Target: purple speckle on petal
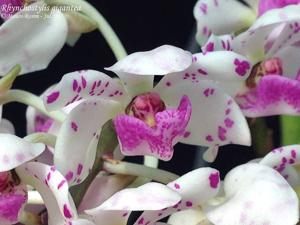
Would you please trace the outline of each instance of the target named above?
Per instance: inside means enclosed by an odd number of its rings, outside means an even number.
[[[217,189],[220,180],[219,173],[217,172],[213,173],[211,173],[209,177],[210,185],[210,187],[215,189],[216,187]]]
[[[193,205],[194,204],[190,201],[187,201],[186,204],[187,207],[192,207]]]
[[[57,189],[59,189],[65,184],[66,180],[63,180],[58,184]]]
[[[180,189],[180,185],[177,183],[174,184],[175,189]]]
[[[77,175],[80,175],[82,173],[83,165],[82,164],[78,164],[77,171]]]
[[[68,181],[70,181],[73,177],[73,172],[71,171],[69,171],[66,176],[65,176]]]
[[[226,118],[224,121],[225,125],[227,128],[231,128],[233,126],[234,122],[234,121],[229,118]]]
[[[51,94],[47,96],[47,104],[50,104],[56,101],[58,98],[60,94],[60,92],[55,92],[51,93]]]
[[[71,127],[76,133],[78,130],[78,126],[75,122],[71,122]]]
[[[67,205],[65,204],[64,203],[63,210],[64,216],[69,219],[72,218],[72,215]]]
[[[247,71],[250,69],[250,65],[249,62],[245,61],[246,60],[241,60],[240,62],[240,60],[236,58],[234,61],[234,63],[236,66],[235,71],[239,76],[243,76],[246,75]]]
[[[183,138],[188,138],[190,136],[191,132],[187,131],[186,131],[183,136],[185,137]]]

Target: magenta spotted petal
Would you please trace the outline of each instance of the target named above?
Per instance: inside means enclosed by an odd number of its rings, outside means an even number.
[[[105,224],[114,225],[125,225],[131,212],[132,211],[157,210],[161,210],[168,207],[172,206],[178,203],[181,199],[179,194],[168,187],[164,185],[157,183],[152,182],[141,186],[137,188],[133,188],[125,189],[117,193],[110,198],[101,205],[95,208],[91,209],[85,211],[85,213],[91,216],[94,222],[98,225],[102,224],[102,221],[106,221]],[[138,224],[147,224],[145,219],[140,219]]]
[[[209,38],[211,34],[220,35],[233,33],[239,31],[248,27],[252,24],[255,19],[256,15],[255,11],[243,4],[239,1],[235,0],[198,0],[194,8],[194,16],[197,21],[197,31],[196,38],[200,45],[203,46]]]
[[[230,171],[226,176],[224,182],[224,190],[226,199],[223,204],[214,207],[208,208],[206,214],[208,218],[213,224],[222,225],[244,225],[248,224],[263,225],[269,225],[296,224],[299,218],[298,199],[296,194],[291,187],[278,172],[266,166],[255,163],[248,163],[237,167]]]
[[[275,149],[266,155],[260,162],[260,164],[265,165],[271,167],[276,170],[292,185],[300,185],[300,181],[298,173],[292,168],[293,165],[297,165],[300,164],[300,145],[289,145],[291,146],[286,146],[278,148]]]
[[[294,4],[298,4],[300,1],[298,0],[260,0],[259,3],[259,7],[258,11],[259,16],[272,9],[278,8],[282,8],[288,5]]]
[[[205,203],[216,196],[219,190],[220,184],[220,180],[219,173],[216,169],[208,168],[200,168],[192,171],[182,176],[176,180],[168,184],[167,186],[177,192],[181,196],[182,200],[177,204],[159,211],[145,211],[140,217],[134,225],[140,225],[139,221],[144,221],[143,225],[144,224],[153,224],[158,221],[176,212],[183,210],[196,208],[201,205]]]
[[[293,80],[282,76],[274,75],[267,75],[261,79],[256,88],[252,89],[245,93],[241,95],[237,96],[236,101],[237,100],[244,114],[249,117],[267,116],[271,115],[284,114],[296,115],[300,113],[300,101],[299,97],[300,93],[300,82],[297,80]]]
[[[29,162],[31,163],[24,164],[16,169],[16,171],[23,182],[35,188],[41,195],[45,203],[47,209],[48,215],[48,224],[51,225],[72,224],[71,220],[77,219],[77,212],[70,197],[68,183],[64,177],[54,166],[50,166],[37,162]]]
[[[116,115],[120,110],[120,104],[114,101],[105,100],[101,98],[97,100],[87,100],[82,102],[71,111],[61,126],[55,146],[54,163],[58,169],[67,179],[70,185],[81,183],[89,174],[89,169],[93,166],[96,154],[97,146],[99,139],[102,126]]]
[[[184,96],[181,100],[178,108],[165,110],[156,114],[155,117],[155,121],[156,125],[153,127],[148,126],[145,122],[132,116],[124,115],[117,116],[114,121],[115,126],[121,147],[121,150],[124,155],[152,155],[166,161],[171,159],[173,154],[173,147],[181,136],[183,135],[190,118],[192,109],[188,97]]]
[[[112,78],[107,75],[97,71],[91,70],[81,70],[83,71],[72,72],[67,74],[63,76],[62,80],[53,88],[48,90],[43,94],[44,102],[46,108],[50,111],[62,108],[72,103],[80,101],[81,99],[86,100],[96,98],[105,98],[118,101],[125,102],[127,101],[127,97],[125,92],[123,86],[119,84],[117,80]]]

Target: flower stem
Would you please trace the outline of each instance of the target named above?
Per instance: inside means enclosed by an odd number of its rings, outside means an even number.
[[[82,0],[45,0],[46,3],[50,5],[67,5],[79,7],[82,13],[83,13],[91,19],[95,21],[97,23],[99,31],[101,32],[117,59],[118,60],[122,59],[123,58],[127,55],[126,51],[120,40],[110,25],[106,20],[91,4],[86,1]]]
[[[40,97],[37,96],[29,92],[22,90],[12,89],[7,92],[7,93],[0,97],[0,104],[3,105],[12,102],[17,102],[25,104],[33,107],[51,118],[60,122],[63,122],[66,116],[64,112],[58,111],[49,112],[45,109],[44,104]]]
[[[44,143],[46,145],[54,148],[55,146],[56,140],[56,136],[51,134],[40,132],[36,132],[38,133],[35,133],[28,135],[25,137],[23,138],[26,140],[33,143]]]
[[[0,79],[0,95],[2,95],[6,93],[12,86],[12,85],[16,78],[19,74],[21,70],[21,66],[20,65],[16,65],[4,76]]]
[[[171,173],[167,171],[138,164],[131,163],[125,162],[109,159],[105,159],[105,161],[102,168],[108,172],[117,174],[130,175],[140,177],[144,177],[166,184],[175,180],[179,177],[178,175]]]

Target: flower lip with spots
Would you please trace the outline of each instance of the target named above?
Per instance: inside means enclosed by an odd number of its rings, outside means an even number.
[[[219,73],[226,74],[229,80],[242,81],[248,77],[250,71],[246,65],[250,64],[246,58],[233,53],[217,54],[200,54],[203,59],[196,61],[192,54],[174,46],[165,45],[149,51],[134,53],[126,57],[107,69],[116,73],[121,81],[112,78],[103,73],[92,70],[84,70],[64,75],[60,82],[43,96],[45,106],[49,111],[63,108],[72,103],[80,101],[81,103],[70,112],[62,127],[58,136],[54,158],[55,164],[63,174],[77,174],[78,165],[83,165],[82,173],[73,177],[69,182],[74,184],[85,179],[88,173],[88,169],[93,165],[93,156],[96,150],[96,145],[91,143],[98,142],[100,127],[109,120],[113,119],[118,135],[122,153],[126,155],[152,155],[164,160],[169,160],[173,153],[173,145],[179,141],[197,145],[213,146],[234,143],[248,145],[250,141],[249,129],[245,119],[232,98],[221,89],[211,77],[215,76]],[[148,121],[141,121],[143,110],[149,106]],[[153,88],[154,74],[164,76],[162,80]],[[242,66],[241,75],[235,72],[237,65],[233,64],[237,58]],[[215,64],[217,60],[222,60],[224,66],[221,71]],[[196,66],[197,73],[192,72],[189,79],[185,79],[185,75]],[[206,139],[206,135],[211,135],[211,142]],[[65,164],[65,160],[69,160],[70,164]],[[221,126],[223,130],[219,136]],[[206,74],[202,75],[205,68]],[[72,154],[75,150],[78,154]]]

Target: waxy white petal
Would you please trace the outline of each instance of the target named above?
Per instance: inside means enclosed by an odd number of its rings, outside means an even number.
[[[45,3],[40,1],[27,7],[23,10],[17,13],[2,24],[0,28],[0,75],[5,75],[14,65],[21,64],[21,74],[27,73],[43,69],[45,69],[58,52],[61,50],[66,40],[68,28],[66,19],[62,13],[58,10],[52,10],[49,12],[39,12],[33,7],[46,7]],[[30,10],[27,9],[31,6]]]

